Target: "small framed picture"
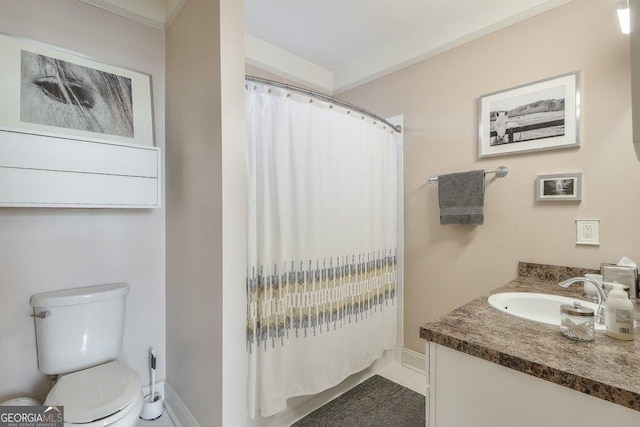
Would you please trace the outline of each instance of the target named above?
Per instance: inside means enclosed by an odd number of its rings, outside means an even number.
[[[571,147],[579,147],[579,128],[580,106],[579,76],[578,72],[571,73],[497,92],[480,97],[478,102],[479,118],[479,158]]]
[[[538,176],[536,182],[536,201],[581,201],[582,173],[568,173],[566,174],[544,175]]]

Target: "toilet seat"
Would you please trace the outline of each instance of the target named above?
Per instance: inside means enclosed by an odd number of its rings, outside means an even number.
[[[133,414],[133,420],[137,419],[142,408],[143,399],[138,374],[131,369],[116,362],[112,362],[60,376],[56,384],[46,398],[44,405],[64,405],[65,425],[82,424],[86,426],[98,425],[103,426],[111,424],[137,409],[137,413]]]

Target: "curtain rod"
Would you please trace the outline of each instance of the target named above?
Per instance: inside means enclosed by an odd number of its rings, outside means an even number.
[[[245,80],[281,88],[303,94],[354,111],[367,116],[388,126],[393,130],[401,134],[402,130],[401,125],[394,125],[382,118],[362,108],[345,101],[311,90],[291,85],[286,84],[271,80],[249,75],[245,75]]]

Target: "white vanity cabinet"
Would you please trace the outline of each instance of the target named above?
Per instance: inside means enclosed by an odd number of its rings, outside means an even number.
[[[161,203],[161,153],[158,147],[128,144],[92,142],[14,132],[0,131],[0,207],[54,207],[77,208],[158,208]]]
[[[452,349],[433,342],[426,342],[427,367],[427,427],[522,427],[569,426],[598,427],[602,426],[631,427],[640,427],[640,412],[577,391]]]

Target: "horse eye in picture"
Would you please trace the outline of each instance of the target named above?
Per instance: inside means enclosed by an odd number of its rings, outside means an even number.
[[[21,56],[20,120],[24,122],[134,138],[132,89],[131,79],[65,61],[23,50]]]
[[[90,108],[95,107],[95,98],[91,90],[85,87],[82,83],[71,80],[66,81],[65,85],[61,85],[57,78],[49,76],[32,80],[34,84],[41,88],[45,95],[58,102],[65,104],[73,104]]]

